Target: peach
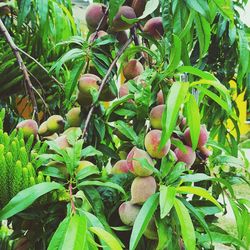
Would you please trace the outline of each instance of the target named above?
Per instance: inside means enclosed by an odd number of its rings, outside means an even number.
[[[24,138],[26,139],[30,137],[31,135],[35,135],[33,136],[36,137],[38,133],[38,125],[36,121],[31,119],[26,119],[28,120],[24,120],[17,124],[16,129],[17,127],[17,130],[21,129],[23,133]]]
[[[128,173],[129,170],[128,169],[127,160],[118,160],[120,161],[116,162],[111,171],[112,175],[113,174]]]
[[[152,127],[156,129],[162,129],[162,118],[163,112],[165,108],[165,105],[158,105],[153,108],[152,109],[149,116],[150,118],[150,122]]]
[[[200,133],[198,141],[198,147],[201,147],[205,145],[208,139],[208,135],[209,135],[205,125],[201,125],[200,129]],[[187,145],[192,147],[192,144],[190,132],[190,128],[187,128],[184,133],[184,139]]]
[[[118,210],[121,221],[126,225],[131,226],[133,226],[135,220],[140,211],[140,206],[132,204],[132,203],[128,201],[129,202],[124,202],[120,205],[119,210]]]
[[[118,41],[120,46],[124,45],[127,41],[128,40],[128,36],[126,32],[127,31],[122,31],[118,32],[115,34],[116,38]]]
[[[70,145],[68,141],[66,136],[64,135],[57,137],[54,141],[60,149],[67,149],[65,148],[70,147]]]
[[[136,177],[133,181],[131,187],[131,203],[134,204],[142,204],[152,195],[156,192],[156,188],[157,188],[155,179],[151,176],[146,176],[148,177]]]
[[[62,116],[58,115],[54,115],[50,116],[47,120],[47,127],[49,132],[52,133],[58,132],[62,132],[63,128],[64,128],[65,122]]]
[[[155,130],[151,130],[145,137],[145,147],[149,155],[154,158],[160,159],[167,155],[170,149],[170,146],[171,144],[169,139],[161,150],[159,150],[160,141],[161,141],[162,132],[163,131],[154,129]]]
[[[99,77],[93,74],[84,74],[84,76],[83,74],[79,80],[78,87],[79,92],[78,99],[78,100],[81,105],[85,104],[86,105],[90,105],[93,101],[92,94],[91,96],[91,91],[95,91],[94,90],[98,91],[101,80]]]
[[[140,17],[143,13],[144,12],[147,1],[148,0],[133,0],[132,2],[132,6],[131,6],[134,10],[137,17]]]
[[[164,98],[162,90],[160,90],[157,94],[157,101],[158,105],[160,105],[164,104]]]
[[[152,166],[154,165],[153,161],[146,151],[139,149],[136,147],[134,147],[129,153],[127,157],[127,162],[129,171],[135,175],[140,176],[148,176],[152,174],[153,172],[153,171],[143,166],[141,162],[138,160],[145,160]]]
[[[40,136],[44,136],[48,135],[49,131],[48,132],[47,122],[46,121],[44,122],[39,126],[38,133]]]
[[[136,15],[133,8],[128,6],[121,6],[118,11],[112,22],[112,31],[122,31],[130,28],[134,25],[133,24],[129,24],[122,20],[122,16],[123,16],[128,19],[132,19],[136,18]]]
[[[70,127],[79,127],[81,124],[81,111],[80,107],[75,107],[70,110],[69,111],[66,115],[67,122]]]
[[[181,151],[179,148],[176,148],[174,151],[175,154],[178,160],[178,162],[183,162],[187,164],[185,165],[189,168],[194,164],[196,157],[195,151],[193,151],[191,147],[185,145],[186,151],[186,152]]]
[[[154,38],[155,39],[159,40],[163,36],[164,32],[162,21],[162,18],[160,17],[156,17],[149,19],[144,26],[143,31]]]
[[[90,31],[92,31],[96,30],[97,27],[104,15],[106,10],[106,6],[103,4],[97,3],[93,3],[87,7],[85,17],[87,25]],[[106,30],[107,26],[107,17],[105,17],[100,28],[100,29],[105,30]]]
[[[133,79],[143,73],[144,69],[143,70],[143,65],[137,60],[135,59],[130,60],[128,63],[127,62],[123,68],[123,74],[127,81],[128,80]]]
[[[206,158],[207,158],[212,155],[212,151],[205,147],[206,146],[201,146],[199,149],[201,154]]]

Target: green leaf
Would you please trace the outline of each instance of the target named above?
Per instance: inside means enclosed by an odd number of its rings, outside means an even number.
[[[158,201],[159,193],[156,193],[148,198],[146,202],[143,205],[138,215],[137,216],[135,221],[133,227],[130,239],[129,248],[129,250],[133,250],[136,249],[137,246],[139,241],[147,227],[147,226],[151,219],[158,206]]]
[[[223,15],[229,18],[231,22],[234,22],[234,12],[232,6],[232,1],[230,0],[213,0],[213,1],[216,5]]]
[[[86,157],[95,156],[103,156],[102,152],[99,151],[92,146],[87,146],[87,147],[83,149],[81,153],[81,157],[88,158]]]
[[[182,73],[189,73],[193,75],[199,76],[201,78],[208,80],[215,81],[213,80],[218,81],[218,79],[212,74],[206,71],[203,71],[197,68],[190,66],[180,66],[178,69],[179,72]]]
[[[202,58],[207,52],[210,44],[211,36],[210,26],[209,22],[207,22],[205,18],[201,16],[197,15],[194,16],[196,27],[199,44],[200,54],[200,58]]]
[[[180,62],[181,58],[181,42],[180,38],[176,35],[173,35],[173,45],[171,51],[170,57],[170,61],[168,66],[166,70],[163,74],[164,74],[164,78],[170,74],[171,73],[175,71]]]
[[[70,249],[75,250],[85,250],[87,226],[87,221],[85,216],[80,216],[76,214],[69,219],[65,220],[60,224],[53,237],[49,245],[48,250],[66,250]]]
[[[53,190],[60,189],[64,189],[64,188],[61,184],[54,182],[46,182],[38,184],[37,184],[31,187],[21,191],[9,201],[9,202],[0,212],[0,221],[7,219],[16,214],[24,210],[30,206],[34,201],[43,195]]]
[[[185,107],[185,111],[187,119],[187,123],[190,130],[190,134],[192,143],[192,149],[195,150],[198,144],[198,142],[200,134],[200,114],[198,104],[193,94],[189,95],[189,99],[186,104]]]
[[[186,0],[187,3],[190,8],[191,11],[192,9],[196,11],[206,18],[209,23],[211,21],[210,10],[209,6],[207,1],[201,0]]]
[[[79,189],[85,186],[100,186],[109,187],[115,189],[124,194],[126,194],[124,190],[121,186],[117,184],[112,182],[108,182],[94,181],[82,181],[84,182],[80,182],[77,186]]]
[[[181,186],[176,189],[178,193],[185,193],[194,194],[204,198],[210,201],[216,205],[221,211],[223,210],[221,206],[218,202],[208,191],[204,189],[199,187],[187,186]]]
[[[162,135],[160,144],[159,148],[163,148],[166,143],[169,139],[171,135],[175,128],[181,105],[184,101],[189,87],[189,83],[185,82],[176,82],[171,86],[166,102],[166,106],[163,113],[162,122]]]
[[[175,198],[174,205],[175,209],[180,223],[182,236],[185,246],[187,250],[195,250],[196,248],[196,240],[194,227],[192,222],[191,218],[187,209],[180,200],[176,199]]]
[[[127,123],[120,120],[115,122],[115,128],[116,128],[124,135],[128,138],[136,143],[138,142],[138,137],[137,135],[131,126],[130,127]]]
[[[170,211],[173,206],[176,193],[176,191],[175,187],[161,185],[160,188],[160,216],[162,220]]]
[[[151,0],[147,1],[144,11],[142,15],[142,16],[139,17],[139,19],[143,19],[154,12],[158,7],[159,5],[159,0]]]
[[[81,180],[86,178],[90,176],[91,175],[95,175],[100,173],[97,167],[96,167],[92,165],[88,166],[85,167],[77,173],[76,178],[77,180]]]
[[[225,234],[217,232],[211,232],[213,243],[219,243],[224,244],[233,245],[237,247],[242,247],[242,248],[247,250],[247,248],[242,241],[228,234]],[[203,243],[203,244],[210,241],[209,235],[205,235],[203,234],[201,238],[200,236],[199,243]]]
[[[125,1],[126,0],[110,0],[109,3],[109,16],[108,14],[109,23],[111,26],[113,19],[117,13],[120,7]]]
[[[195,174],[190,174],[182,176],[181,178],[183,181],[184,182],[198,182],[206,180],[211,180],[209,179],[213,178],[205,174],[201,173],[197,173]]]
[[[89,230],[95,234],[109,246],[111,250],[122,250],[122,248],[120,244],[117,240],[113,235],[106,231],[102,228],[98,227],[90,227]]]

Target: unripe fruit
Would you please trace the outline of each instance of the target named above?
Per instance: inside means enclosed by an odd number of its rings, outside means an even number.
[[[140,17],[143,13],[144,12],[147,1],[148,0],[133,0],[132,4],[132,8],[133,8],[135,12],[137,17]]]
[[[115,174],[128,173],[129,170],[128,169],[127,160],[118,160],[120,161],[116,162],[111,171],[112,174]]]
[[[85,17],[87,25],[90,31],[92,31],[96,30],[97,27],[104,15],[106,10],[106,6],[102,4],[98,3],[94,3],[94,4],[89,5],[86,11]],[[105,17],[100,28],[100,29],[105,30],[107,27],[107,17]]]
[[[91,42],[95,41],[95,40],[105,36],[109,34],[108,33],[102,30],[100,30],[96,33],[97,32],[92,33],[89,37],[89,42]]]
[[[69,126],[72,127],[79,127],[81,124],[81,111],[80,107],[76,107],[72,108],[66,115],[66,118]]]
[[[205,145],[208,139],[208,132],[205,125],[201,125],[200,129],[200,133],[198,141],[198,147],[201,147]],[[184,133],[184,139],[187,145],[192,147],[192,144],[190,132],[190,128],[187,128]]]
[[[52,133],[58,132],[62,132],[62,131],[64,127],[65,122],[62,116],[58,115],[53,115],[47,119],[47,127],[49,132]]]
[[[91,74],[85,74],[80,77],[78,85],[79,93],[78,99],[79,97],[80,101],[78,100],[81,105],[85,104],[86,105],[90,105],[93,101],[92,94],[91,96],[91,91],[98,90],[99,88],[99,84],[101,81],[101,80],[98,76]]]
[[[122,16],[123,16],[128,19],[132,19],[136,18],[136,13],[135,15],[134,9],[128,6],[121,6],[119,10],[113,20],[112,25],[112,31],[122,31],[130,28],[134,25],[133,24],[129,24],[122,20]]]
[[[143,73],[144,69],[143,70],[143,65],[137,60],[135,59],[133,59],[129,61],[123,68],[123,74],[127,81],[128,80],[132,79],[138,76]]]
[[[69,144],[66,136],[65,135],[61,135],[63,136],[60,136],[54,140],[54,141],[60,149],[67,149],[65,148],[70,147],[70,144]]]
[[[131,187],[131,203],[134,204],[142,204],[152,195],[156,192],[156,182],[154,178],[155,177],[149,176],[147,177],[136,177],[133,181]]]
[[[132,203],[128,201],[129,202],[125,202],[120,205],[119,210],[118,210],[121,221],[126,225],[131,226],[133,226],[134,223],[136,218],[140,211],[140,206],[132,204]]]
[[[119,96],[120,98],[129,94],[129,88],[128,83],[125,83],[121,85],[119,89]]]
[[[145,137],[145,147],[149,155],[154,158],[160,159],[167,155],[170,149],[170,146],[171,144],[169,139],[161,150],[159,150],[160,141],[161,141],[162,132],[163,131],[159,130],[154,129],[156,130],[151,130]]]
[[[160,90],[157,94],[157,101],[158,105],[160,105],[164,104],[164,98],[162,90]]]
[[[138,176],[148,176],[152,174],[153,172],[153,171],[143,166],[142,162],[140,162],[141,159],[141,161],[145,160],[146,161],[152,166],[154,165],[153,161],[146,151],[134,147],[129,153],[127,157],[127,162],[129,171],[134,174]]]
[[[22,129],[23,133],[25,139],[29,138],[31,135],[35,135],[33,136],[36,137],[38,133],[38,127],[37,122],[31,119],[26,120],[22,121],[16,126],[17,130]]]
[[[155,223],[154,218],[152,218],[149,222],[149,223],[146,229],[143,234],[144,234],[144,235],[147,239],[154,240],[158,239],[157,229]]]
[[[162,116],[164,111],[165,105],[159,105],[152,108],[152,109],[149,116],[150,120],[151,126],[156,129],[162,129]]]
[[[164,33],[164,31],[162,22],[162,18],[160,17],[156,17],[149,19],[146,23],[144,27],[143,31],[154,38],[158,40],[159,38],[160,40]]]
[[[77,174],[83,169],[90,166],[93,167],[95,167],[96,169],[96,167],[93,163],[89,161],[83,160],[84,161],[79,161],[78,168],[77,166],[75,173],[76,171],[76,175]]]
[[[49,131],[48,132],[47,121],[46,121],[44,122],[39,126],[38,133],[40,136],[44,136],[48,135]]]
[[[186,163],[186,165],[189,169],[192,166],[195,161],[196,157],[195,151],[193,151],[191,147],[187,146],[185,146],[186,150],[186,153],[185,153],[178,148],[175,149],[174,152],[178,160],[178,162],[182,162]]]

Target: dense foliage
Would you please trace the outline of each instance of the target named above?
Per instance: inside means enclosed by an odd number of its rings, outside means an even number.
[[[78,26],[73,20],[71,1],[37,0],[22,0],[18,1],[2,1],[0,7],[5,10],[1,18],[18,47],[27,67],[36,93],[41,120],[37,122],[31,119],[22,120],[16,99],[27,96],[22,85],[23,75],[3,35],[0,41],[0,89],[1,103],[6,109],[1,111],[0,122],[0,154],[1,182],[0,219],[3,223],[0,236],[0,249],[96,249],[103,247],[110,249],[174,249],[214,249],[216,243],[233,246],[237,249],[250,249],[250,236],[249,201],[235,196],[232,185],[237,182],[249,183],[249,164],[243,150],[250,145],[248,140],[241,142],[238,124],[238,108],[231,95],[230,80],[237,81],[237,93],[245,92],[245,99],[249,98],[250,63],[248,40],[249,30],[240,20],[237,8],[243,8],[247,1],[192,0],[182,1],[151,0],[139,1],[112,0],[90,5],[86,13],[86,21],[89,31],[87,38],[83,37]],[[217,224],[219,215],[226,214],[229,204],[232,208],[236,221],[237,235],[232,235]],[[230,119],[235,126],[230,132],[226,126]]]

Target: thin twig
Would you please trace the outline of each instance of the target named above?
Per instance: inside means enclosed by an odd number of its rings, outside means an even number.
[[[130,37],[124,45],[118,52],[116,56],[110,66],[106,74],[102,80],[98,91],[98,98],[96,99],[99,99],[99,97],[106,83],[110,76],[110,75],[118,60],[123,53],[130,44],[132,41],[132,37]],[[85,137],[89,123],[95,107],[95,103],[92,104],[86,119],[84,128],[83,129],[82,138],[86,138]]]
[[[0,30],[5,37],[13,52],[16,58],[19,65],[20,70],[22,70],[25,82],[25,87],[28,93],[30,99],[32,103],[33,108],[36,121],[39,123],[38,112],[37,104],[35,96],[33,89],[33,86],[29,77],[29,75],[26,67],[19,52],[18,47],[17,47],[9,33],[1,19],[0,20]]]
[[[71,206],[73,214],[77,213],[76,212],[75,203],[74,205],[73,196],[72,188],[73,190],[72,185],[72,184],[70,181],[69,188],[70,194]]]
[[[52,75],[50,75],[49,71],[38,61],[33,57],[24,51],[20,48],[17,48],[20,52],[32,60],[46,72],[50,78],[54,80],[61,88],[62,90],[63,88],[63,84],[59,81]]]

